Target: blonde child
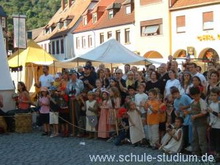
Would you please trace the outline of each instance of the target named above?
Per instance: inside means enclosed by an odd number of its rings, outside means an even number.
[[[141,140],[145,138],[145,137],[141,115],[140,111],[137,108],[135,102],[133,102],[131,101],[129,105],[129,111],[127,112],[129,121],[130,133],[130,137],[131,143],[136,145],[138,142],[143,141]]]
[[[87,138],[97,138],[97,132],[96,134],[97,128],[96,130],[97,122],[97,108],[98,110],[97,101],[95,99],[95,93],[91,91],[89,92],[88,93],[88,100],[86,102],[86,117],[87,115],[86,122],[86,129],[89,133],[89,137]]]
[[[156,145],[158,144],[159,140],[159,109],[160,103],[157,98],[157,91],[156,89],[153,89],[149,90],[149,98],[145,105],[145,108],[147,112],[147,121],[148,129],[149,141],[152,148],[152,149],[156,149]]]

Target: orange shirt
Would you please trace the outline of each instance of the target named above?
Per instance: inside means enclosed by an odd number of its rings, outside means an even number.
[[[156,110],[156,113],[151,112],[153,111],[148,110],[147,113],[147,124],[150,125],[154,125],[159,124],[159,114],[158,110],[159,112],[160,102],[157,100],[148,100],[147,103],[155,112]]]

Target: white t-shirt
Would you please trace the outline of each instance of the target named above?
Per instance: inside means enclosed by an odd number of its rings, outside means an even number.
[[[220,129],[220,118],[214,115],[212,114],[214,113],[210,113],[210,124],[212,128]],[[219,103],[218,102],[216,103],[212,102],[209,107],[215,112],[219,113],[220,111],[219,107]]]
[[[141,94],[139,93],[135,95],[135,103],[137,107],[137,108],[141,113],[145,113],[145,111],[143,107],[140,107],[140,106],[142,102],[146,102],[147,98],[148,100],[148,95],[144,93]]]
[[[49,87],[52,85],[50,84],[54,82],[54,78],[53,75],[48,74],[47,76],[43,75],[40,76],[39,80],[41,84],[41,87]]]
[[[170,93],[171,95],[170,90],[170,88],[173,86],[177,87],[179,90],[179,91],[183,91],[180,89],[182,88],[180,83],[178,79],[173,79],[175,80],[168,80],[165,87],[165,97],[169,95]]]

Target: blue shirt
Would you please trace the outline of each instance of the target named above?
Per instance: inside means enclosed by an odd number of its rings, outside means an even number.
[[[183,125],[190,125],[191,123],[190,115],[188,115],[184,117],[184,115],[183,111],[180,110],[179,107],[184,106],[190,106],[191,102],[192,104],[192,99],[187,95],[184,94],[180,96],[180,98],[175,99],[174,102],[174,106],[175,110],[179,115],[179,116],[184,118],[184,122]]]

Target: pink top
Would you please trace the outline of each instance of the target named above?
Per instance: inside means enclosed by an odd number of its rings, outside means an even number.
[[[50,105],[49,107],[50,101],[48,97],[41,97],[40,99],[39,97],[39,102],[41,107],[40,108],[40,113],[45,114],[49,113],[50,109]]]
[[[22,101],[20,103],[19,101],[18,107],[19,109],[26,110],[30,108],[30,103],[25,103],[30,100],[28,99],[30,98],[28,98],[23,94],[21,93],[20,95],[19,93],[18,100]]]

